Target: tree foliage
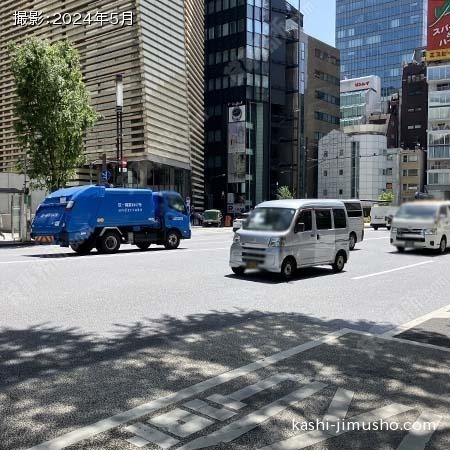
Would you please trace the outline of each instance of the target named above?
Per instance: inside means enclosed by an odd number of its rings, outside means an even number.
[[[293,195],[290,190],[288,186],[281,186],[278,188],[277,195],[278,200],[289,199],[293,199]]]
[[[84,163],[83,138],[86,131],[92,127],[99,116],[90,105],[89,94],[83,82],[78,53],[71,42],[66,40],[52,43],[34,38],[28,40],[22,45],[10,45],[11,69],[14,77],[16,90],[15,111],[16,118],[15,129],[21,146],[28,158],[27,171],[35,187],[53,191],[65,185],[75,173],[75,169]],[[19,169],[23,169],[23,164],[19,164]]]
[[[394,195],[392,191],[386,191],[379,195],[379,201],[381,201],[391,203],[394,201]]]

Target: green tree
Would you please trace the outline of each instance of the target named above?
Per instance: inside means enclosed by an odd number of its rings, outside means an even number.
[[[292,199],[293,197],[293,195],[290,190],[288,186],[280,186],[277,191],[277,196],[278,200],[287,199]]]
[[[71,42],[65,40],[54,43],[33,38],[19,46],[12,44],[10,48],[11,58],[11,69],[14,77],[16,90],[15,109],[16,119],[15,128],[21,147],[28,157],[27,170],[30,177],[33,181],[33,187],[46,189],[50,192],[64,186],[73,177],[76,168],[84,164],[83,139],[85,132],[93,126],[99,116],[91,106],[88,92],[83,82],[78,53]],[[23,170],[23,164],[19,163],[19,170]]]
[[[392,203],[394,199],[394,195],[392,191],[387,191],[380,194],[379,199],[379,201],[387,202],[388,203]]]

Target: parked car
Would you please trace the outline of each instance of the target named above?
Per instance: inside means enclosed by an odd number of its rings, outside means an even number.
[[[222,214],[220,210],[205,210],[203,214],[203,227],[214,226],[220,227],[222,224],[222,218],[223,218]]]
[[[293,277],[297,268],[330,264],[335,272],[342,271],[349,257],[349,229],[347,212],[342,201],[324,200],[276,200],[261,203],[251,213],[240,229],[235,233],[233,243],[230,250],[230,267],[235,274],[243,275],[247,269],[257,269],[279,273],[287,280]]]
[[[421,201],[419,202],[404,203],[393,217],[390,242],[399,252],[403,252],[406,248],[423,249],[434,249],[439,253],[445,253],[450,241],[450,201]]]
[[[250,213],[243,213],[243,214],[235,218],[233,222],[233,232],[235,232],[242,227],[243,222],[249,217]]]

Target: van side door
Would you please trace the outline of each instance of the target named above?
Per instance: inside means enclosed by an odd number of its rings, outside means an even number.
[[[294,253],[299,267],[308,265],[314,263],[315,256],[316,234],[313,225],[313,209],[302,209],[298,214],[295,221],[294,232],[292,243],[295,249]]]
[[[328,263],[334,261],[335,253],[335,230],[333,229],[332,214],[332,208],[314,208],[316,224],[316,235],[315,256],[315,263]]]

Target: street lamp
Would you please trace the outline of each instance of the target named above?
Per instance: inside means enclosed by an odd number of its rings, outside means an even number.
[[[122,173],[122,186],[123,184],[123,170],[121,170],[123,158],[123,125],[122,121],[123,105],[123,76],[120,74],[116,74],[116,120],[117,138],[116,142],[117,162],[117,168],[116,185],[120,173]]]

